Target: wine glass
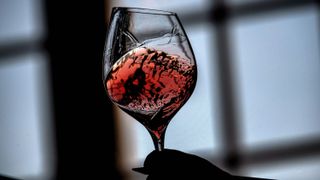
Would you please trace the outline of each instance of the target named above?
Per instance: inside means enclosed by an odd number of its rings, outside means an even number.
[[[178,18],[177,14],[170,12],[159,10],[140,8],[116,7],[113,8],[106,41],[105,46],[103,64],[103,81],[108,95],[111,101],[146,127],[152,138],[156,150],[161,151],[164,147],[164,142],[165,132],[169,122],[190,97],[195,87],[197,76],[197,70],[196,63],[192,49],[186,34]]]

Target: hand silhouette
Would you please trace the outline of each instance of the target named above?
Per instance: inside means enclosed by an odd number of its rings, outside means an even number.
[[[185,153],[177,150],[164,149],[164,150],[160,152],[156,151],[151,152],[147,157],[144,163],[144,167],[140,168],[135,168],[132,170],[148,175],[147,180],[155,180],[186,179],[220,179],[243,180],[247,179],[249,180],[260,179],[258,178],[254,178],[234,176],[226,172],[212,164],[208,161],[204,159],[194,155]]]

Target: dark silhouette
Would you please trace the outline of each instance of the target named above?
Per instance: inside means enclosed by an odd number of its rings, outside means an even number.
[[[243,180],[259,180],[257,179],[264,180],[260,178],[242,177],[238,176],[234,176],[228,173],[217,167],[208,161],[195,155],[189,154],[180,151],[174,150],[166,149],[160,152],[156,151],[151,152],[147,157],[144,163],[144,167],[139,168],[135,168],[132,170],[148,175],[146,180],[175,179],[220,179]]]
[[[19,179],[15,179],[7,176],[1,175],[0,176],[0,180],[17,180]]]

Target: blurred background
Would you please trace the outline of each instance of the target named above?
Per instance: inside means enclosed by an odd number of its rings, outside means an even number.
[[[166,148],[175,149],[197,155],[206,159],[227,171],[239,175],[281,179],[320,179],[320,44],[319,3],[314,0],[196,0],[165,0],[160,2],[153,0],[121,0],[71,3],[66,1],[62,3],[46,0],[0,0],[0,175],[17,179],[36,180],[75,178],[133,180],[146,179],[144,175],[133,172],[130,168],[142,166],[145,158],[153,149],[152,141],[144,127],[110,103],[103,88],[101,67],[105,37],[112,7],[117,6],[141,7],[159,9],[176,12],[181,20],[193,47],[198,66],[198,81],[194,94],[174,118],[168,127],[165,144]]]

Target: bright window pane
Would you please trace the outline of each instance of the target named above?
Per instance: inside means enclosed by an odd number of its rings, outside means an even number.
[[[47,78],[47,61],[43,55],[36,53],[5,59],[1,59],[0,66],[0,156],[0,174],[6,175],[23,179],[33,178],[36,179],[50,179],[52,175],[54,163],[51,138],[50,119]]]
[[[294,10],[289,12],[260,17],[250,18],[236,21],[232,25],[232,34],[234,38],[234,66],[238,84],[239,107],[241,111],[242,130],[245,144],[250,145],[263,142],[278,141],[320,135],[320,123],[319,119],[320,115],[320,87],[319,24],[317,9],[313,6]]]
[[[43,15],[41,15],[41,5],[40,0],[1,0],[0,7],[0,44],[10,41],[29,40],[33,38],[39,38],[43,33],[42,19]]]

